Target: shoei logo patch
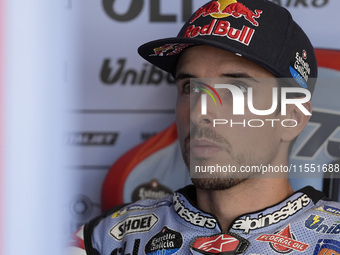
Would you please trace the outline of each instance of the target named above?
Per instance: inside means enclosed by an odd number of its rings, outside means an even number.
[[[200,17],[205,17],[209,15],[215,18],[224,18],[230,16],[236,18],[240,18],[242,17],[248,21],[254,26],[258,26],[259,24],[256,18],[259,18],[263,10],[255,10],[254,12],[241,3],[239,3],[235,0],[217,0],[219,1],[214,1],[202,7],[196,12],[194,18],[190,22],[192,23]]]
[[[128,217],[125,219],[119,222],[110,230],[110,234],[116,239],[118,240],[122,240],[126,235],[136,233],[140,233],[145,232],[150,230],[155,226],[159,219],[158,218],[155,214],[146,214],[144,215],[140,215]]]

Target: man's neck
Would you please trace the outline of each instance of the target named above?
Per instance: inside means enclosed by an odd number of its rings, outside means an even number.
[[[236,218],[243,214],[260,210],[280,202],[290,196],[293,192],[293,190],[289,183],[288,179],[276,178],[273,179],[269,178],[258,178],[260,179],[251,178],[229,189],[208,191],[207,190],[197,189],[197,203],[199,208],[216,216],[222,228],[222,232],[227,232],[235,218]]]

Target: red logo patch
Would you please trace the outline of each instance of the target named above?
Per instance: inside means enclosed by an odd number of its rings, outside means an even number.
[[[233,235],[225,234],[219,234],[221,235],[216,235],[208,237],[198,237],[192,245],[192,248],[197,251],[206,254],[223,254],[226,252],[232,252],[234,251],[238,253],[244,252],[247,248],[249,244],[248,241],[234,234]]]
[[[296,238],[290,229],[290,225],[287,226],[287,227],[280,231],[274,234],[264,234],[260,236],[256,239],[257,241],[268,242],[273,250],[280,253],[287,253],[291,251],[293,249],[297,251],[304,252],[309,246],[310,245],[297,241]]]

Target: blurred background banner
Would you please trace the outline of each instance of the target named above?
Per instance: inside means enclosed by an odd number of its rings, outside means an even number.
[[[66,7],[58,0],[45,1],[41,0],[24,1],[12,0],[3,0],[1,5],[2,35],[2,43],[1,47],[3,66],[3,79],[1,107],[2,116],[1,135],[3,139],[1,156],[3,169],[1,176],[2,201],[1,206],[2,225],[1,246],[2,254],[10,255],[25,254],[39,255],[48,254],[56,255],[64,254],[63,247],[68,239],[66,224],[68,213],[69,197],[71,193],[71,185],[76,188],[70,171],[65,167],[71,155],[66,153],[63,139],[67,131],[73,128],[73,120],[66,114],[71,106],[69,102],[77,97],[73,92],[72,85],[67,82],[66,73],[67,58],[74,53],[72,35],[74,31],[70,30],[70,23],[65,20],[66,14]]]
[[[137,53],[137,47],[148,41],[164,37],[175,36],[189,15],[207,0],[52,0],[48,1],[38,0],[21,1],[15,0],[4,0],[0,18],[5,21],[1,39],[5,38],[2,49],[5,64],[2,94],[3,102],[3,151],[4,169],[2,173],[3,207],[2,215],[6,222],[4,230],[5,255],[27,254],[33,244],[46,238],[44,234],[51,233],[59,243],[65,241],[59,236],[68,236],[82,224],[101,213],[101,191],[104,180],[113,164],[128,151],[173,124],[175,117],[176,88],[170,76],[144,61]],[[292,164],[311,163],[328,163],[340,158],[339,146],[340,138],[340,107],[338,98],[340,87],[337,81],[340,77],[339,56],[340,29],[338,20],[339,0],[271,0],[290,11],[297,22],[309,36],[321,61],[320,77],[332,79],[330,84],[318,84],[313,101],[315,114],[293,150],[291,160]],[[292,178],[294,189],[310,184],[319,189],[323,188],[321,178],[308,179]],[[130,185],[132,180],[128,178],[126,187],[124,202],[131,202],[135,188]],[[48,254],[51,239],[33,255]],[[21,246],[14,245],[19,234]],[[165,185],[163,190],[176,188]],[[181,177],[177,183],[188,181]],[[137,184],[146,185],[144,179]],[[332,125],[332,130],[323,128]]]
[[[4,168],[3,167],[3,150],[4,146],[3,141],[3,128],[2,130],[3,124],[3,91],[4,83],[3,74],[4,70],[3,66],[4,62],[4,48],[3,44],[4,40],[4,30],[3,32],[4,24],[3,14],[4,10],[4,5],[3,0],[0,0],[0,102],[1,100],[0,109],[0,205],[3,205],[3,199],[5,194],[3,186],[4,182],[3,175]],[[4,222],[3,211],[1,208],[0,211],[0,255],[4,254],[3,245]]]
[[[111,165],[122,155],[130,149],[171,125],[175,119],[175,100],[177,91],[174,83],[169,75],[146,62],[137,53],[137,48],[142,44],[150,40],[162,37],[175,36],[186,19],[206,1],[202,0],[143,0],[133,1],[129,0],[89,1],[68,0],[67,14],[74,31],[73,35],[77,46],[76,51],[67,58],[68,74],[69,83],[76,88],[77,97],[69,111],[69,115],[77,121],[77,126],[66,134],[65,141],[70,152],[76,155],[70,164],[69,171],[78,174],[79,184],[84,187],[73,195],[70,206],[72,215],[76,221],[72,221],[71,225],[72,230],[99,213],[102,183]]]

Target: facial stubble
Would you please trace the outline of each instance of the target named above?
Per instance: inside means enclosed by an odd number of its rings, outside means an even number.
[[[231,145],[227,139],[213,130],[212,128],[208,127],[199,127],[196,125],[192,124],[190,133],[185,137],[184,142],[184,149],[182,153],[185,162],[187,166],[191,171],[195,171],[195,166],[206,166],[211,163],[210,158],[201,158],[193,157],[190,153],[190,143],[191,139],[206,139],[211,141],[217,144],[226,154],[224,165],[230,164],[227,161],[233,162],[239,166],[244,164],[247,158],[244,154],[236,155],[233,153],[233,149]],[[203,178],[192,177],[192,181],[196,188],[207,190],[222,190],[229,189],[243,182],[249,178],[248,174],[236,172],[237,173],[228,173],[218,174],[216,173],[212,175],[208,173],[201,173]]]

